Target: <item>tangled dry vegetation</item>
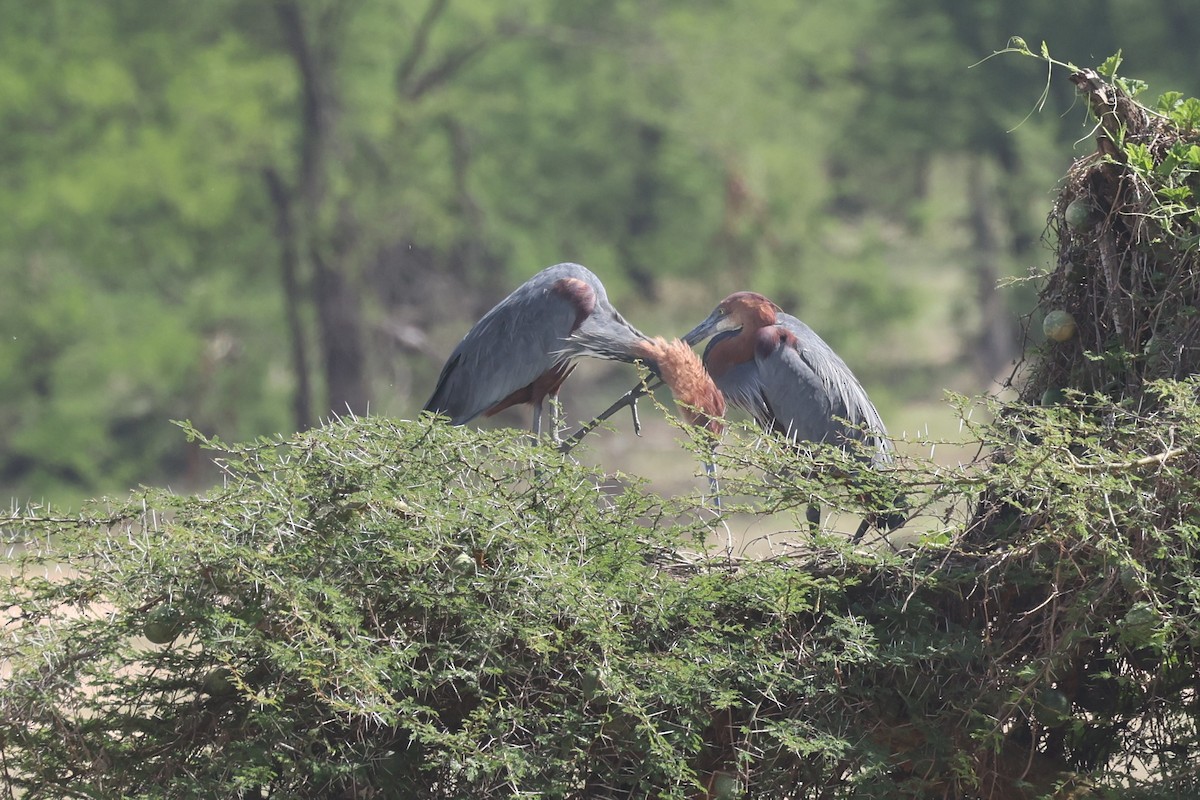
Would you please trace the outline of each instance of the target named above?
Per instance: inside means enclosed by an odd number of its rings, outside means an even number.
[[[1049,222],[1057,245],[1057,265],[1041,293],[1039,306],[1045,314],[1064,310],[1076,320],[1076,335],[1045,351],[1021,394],[1025,401],[1035,404],[1045,391],[1080,390],[1123,399],[1144,397],[1149,382],[1158,379],[1184,379],[1200,372],[1200,275],[1199,269],[1200,221],[1197,217],[1200,164],[1200,102],[1166,94],[1154,112],[1135,103],[1124,91],[1089,71],[1076,73],[1072,80],[1087,99],[1098,122],[1096,153],[1076,161],[1067,175]]]
[[[853,548],[840,536],[796,534],[797,546],[766,559],[737,559],[720,549],[719,520],[698,498],[659,498],[634,479],[615,480],[508,432],[477,432],[424,421],[349,420],[284,441],[213,447],[223,453],[227,483],[202,498],[149,491],[76,517],[17,512],[3,526],[16,551],[0,595],[6,612],[0,657],[9,670],[0,699],[0,773],[10,797],[506,798],[510,797],[875,798],[1195,797],[1200,756],[1200,513],[1196,355],[1197,121],[1180,97],[1160,117],[1130,102],[1118,85],[1083,72],[1075,78],[1100,117],[1101,150],[1072,167],[1052,217],[1060,259],[1041,296],[1041,311],[1069,311],[1073,322],[1031,353],[1020,403],[992,404],[994,423],[966,422],[984,456],[955,470],[910,460],[885,473],[864,472],[837,450],[799,453],[766,438],[749,448],[725,443],[719,461],[736,512],[802,514],[813,498],[846,511],[883,510],[901,493],[927,529],[909,549]],[[696,432],[696,450],[708,452],[708,433]]]

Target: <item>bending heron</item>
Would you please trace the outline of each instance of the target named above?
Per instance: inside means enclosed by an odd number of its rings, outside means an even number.
[[[629,363],[641,362],[667,383],[680,401],[699,411],[698,425],[721,417],[725,408],[711,379],[686,344],[649,338],[627,322],[611,304],[599,278],[580,264],[562,263],[544,269],[516,289],[475,324],[454,349],[443,368],[436,387],[423,410],[445,415],[455,426],[467,423],[481,415],[491,416],[511,406],[528,403],[533,406],[532,432],[540,436],[544,400],[555,396],[575,367],[573,360],[580,355]],[[558,419],[552,407],[552,435],[557,439]]]

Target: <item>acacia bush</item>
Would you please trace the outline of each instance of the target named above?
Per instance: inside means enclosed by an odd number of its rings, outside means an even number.
[[[685,796],[695,788],[706,753],[721,763],[710,731],[749,695],[782,709],[834,692],[837,673],[868,657],[849,620],[813,628],[820,607],[842,594],[839,579],[768,567],[692,566],[677,554],[682,542],[705,533],[697,508],[656,498],[637,483],[619,484],[508,431],[484,433],[432,423],[358,418],[283,442],[228,448],[225,487],[202,498],[150,492],[82,519],[23,518],[26,538],[6,595],[10,627],[3,654],[14,670],[2,703],[6,775],[26,796],[231,796],[262,785],[274,796],[499,796],[531,792],[557,796],[645,793]],[[795,769],[797,753],[838,751],[845,745],[813,720],[763,713],[765,740]],[[812,648],[820,652],[818,673],[780,668]]]
[[[1200,691],[1200,468],[1196,370],[1188,366],[1129,375],[1134,366],[1163,363],[1132,331],[1148,332],[1193,358],[1190,301],[1200,217],[1179,190],[1197,179],[1161,164],[1198,135],[1178,99],[1151,127],[1107,126],[1101,154],[1075,166],[1053,215],[1060,256],[1040,301],[1043,311],[1069,309],[1077,322],[1073,336],[1034,345],[1018,401],[963,408],[964,426],[982,455],[955,468],[908,456],[878,473],[834,449],[796,450],[744,430],[732,432],[717,453],[728,504],[717,514],[700,497],[662,498],[635,478],[584,467],[511,431],[483,432],[421,421],[351,418],[283,440],[232,446],[205,440],[220,456],[225,484],[200,497],[147,489],[69,517],[18,509],[3,524],[13,552],[3,589],[5,686],[0,698],[0,769],[9,797],[515,798],[520,797],[896,798],[1196,797]],[[811,500],[845,512],[887,511],[899,494],[909,499],[909,534],[855,548],[839,535],[810,533],[802,521]],[[727,548],[722,514],[791,514],[797,523],[768,557],[744,558]],[[1077,72],[1099,117],[1127,104],[1121,84]],[[1087,187],[1094,227],[1063,227],[1068,206]],[[706,458],[713,443],[700,431],[691,446]]]
[[[1015,443],[1012,417],[973,429],[983,444],[1007,457],[951,470],[907,462],[870,487],[839,452],[795,453],[768,439],[721,455],[727,488],[766,509],[803,511],[816,487],[827,504],[852,509],[865,494],[896,486],[937,506],[941,516],[916,548],[852,549],[843,538],[797,535],[772,558],[744,559],[725,551],[719,526],[697,497],[667,501],[631,479],[605,476],[505,431],[484,433],[423,421],[349,420],[284,441],[225,448],[226,484],[202,498],[148,491],[77,518],[21,516],[9,524],[22,545],[4,593],[8,614],[2,656],[12,670],[0,703],[4,775],[19,797],[281,797],[740,796],[1035,796],[1090,773],[1095,786],[1148,766],[1159,779],[1194,770],[1197,617],[1195,457],[1188,452],[1149,461],[1130,455],[1172,437],[1185,442],[1200,434],[1194,382],[1160,384],[1162,407],[1150,418],[1110,405],[1107,426],[1063,407],[1028,408]],[[965,531],[983,485],[1021,499],[1021,515],[1004,538],[975,546]],[[815,469],[845,480],[800,478]]]

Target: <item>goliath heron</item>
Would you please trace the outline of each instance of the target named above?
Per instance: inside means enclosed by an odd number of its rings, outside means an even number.
[[[574,367],[573,358],[584,356],[626,362],[642,362],[669,385],[689,421],[715,428],[724,412],[724,402],[689,346],[677,340],[651,339],[629,324],[610,303],[603,285],[593,273],[579,264],[563,263],[541,270],[500,302],[472,327],[445,362],[435,390],[423,409],[448,417],[452,424],[462,425],[481,415],[490,416],[512,406],[527,403],[533,406],[532,431],[539,436],[545,398],[554,398]],[[552,419],[552,433],[557,439],[557,419]]]
[[[848,450],[860,441],[869,447],[871,466],[878,467],[892,463],[893,449],[880,414],[845,362],[806,324],[786,313],[763,295],[751,292],[737,292],[723,299],[706,319],[682,338],[691,346],[712,336],[704,351],[703,363],[728,402],[747,411],[763,428],[796,442],[832,443]],[[819,525],[820,507],[809,506],[808,520]],[[902,517],[889,513],[882,522],[894,528]],[[864,520],[853,540],[858,541],[872,520]]]

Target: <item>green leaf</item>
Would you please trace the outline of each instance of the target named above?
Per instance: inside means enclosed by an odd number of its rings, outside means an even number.
[[[1146,173],[1150,173],[1154,171],[1155,165],[1154,159],[1147,145],[1140,143],[1127,143],[1124,149],[1129,165],[1134,168]]]
[[[1189,203],[1193,198],[1193,193],[1191,188],[1187,186],[1177,186],[1175,187],[1165,187],[1158,189],[1157,195],[1167,202],[1185,204]]]
[[[1101,75],[1112,80],[1116,75],[1117,71],[1123,60],[1121,50],[1118,50],[1115,54],[1109,57],[1101,64],[1097,68],[1097,72]]]
[[[1200,98],[1188,97],[1175,105],[1170,112],[1170,118],[1180,128],[1186,130],[1193,130],[1200,126]]]
[[[1178,91],[1167,91],[1160,95],[1155,107],[1157,111],[1165,115],[1170,115],[1183,98],[1183,93]]]
[[[1131,98],[1136,97],[1148,88],[1148,84],[1144,80],[1119,77],[1114,77],[1113,80],[1115,84]]]

